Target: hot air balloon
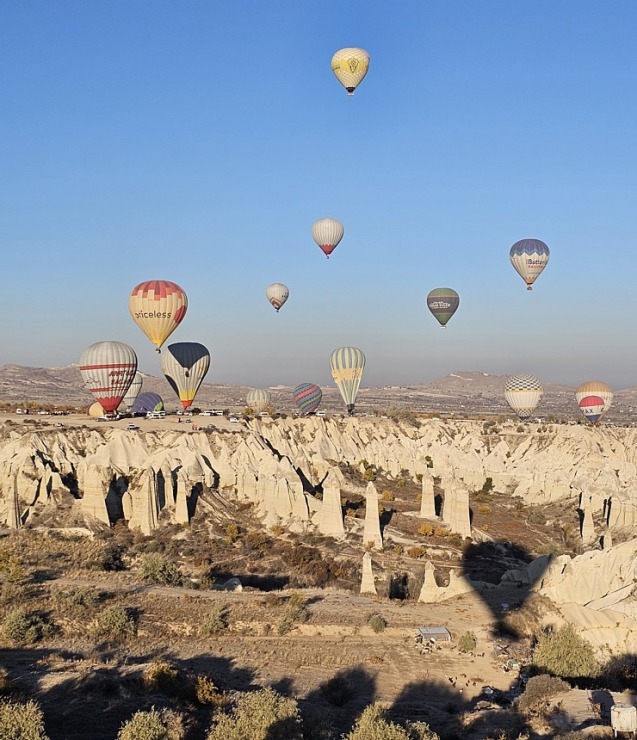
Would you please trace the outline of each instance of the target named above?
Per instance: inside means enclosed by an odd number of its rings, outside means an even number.
[[[266,296],[268,300],[276,310],[278,314],[278,310],[285,304],[289,296],[289,290],[283,283],[273,283],[266,288]]]
[[[540,380],[532,375],[528,374],[521,374],[510,376],[507,380],[504,387],[504,395],[506,400],[510,406],[516,413],[520,419],[528,419],[536,408],[543,394],[543,387]]]
[[[204,345],[194,342],[182,342],[169,345],[162,356],[162,371],[181,402],[184,409],[188,408],[192,403],[201,384],[208,371],[210,364],[210,353]]]
[[[604,399],[599,396],[593,395],[585,396],[580,400],[578,405],[584,416],[584,417],[594,425],[597,423],[604,413],[604,408],[605,404]]]
[[[364,354],[360,349],[352,347],[342,347],[334,351],[330,357],[330,364],[332,376],[347,407],[347,411],[351,416],[354,412],[356,398],[364,370],[366,358]]]
[[[139,372],[137,372],[130,387],[123,400],[123,404],[126,406],[127,410],[130,410],[134,403],[134,402],[141,390],[142,385],[143,381],[142,376]]]
[[[133,319],[150,340],[155,345],[157,353],[165,341],[181,322],[186,314],[188,303],[187,297],[183,289],[174,282],[163,280],[151,280],[140,283],[132,291],[129,298],[129,309]]]
[[[427,297],[427,305],[430,311],[440,324],[442,328],[445,328],[446,324],[456,311],[459,305],[459,296],[457,292],[449,288],[438,288],[431,291]]]
[[[115,341],[103,341],[94,344],[85,349],[80,358],[80,372],[85,385],[88,389],[100,403],[106,414],[114,414],[117,408],[122,401],[134,379],[137,368],[137,357],[133,349],[126,344]]]
[[[576,398],[578,405],[586,396],[596,396],[602,398],[604,402],[604,407],[602,413],[606,413],[609,409],[611,405],[613,397],[613,391],[607,384],[601,381],[588,381],[581,384],[576,390]]]
[[[269,391],[265,389],[255,388],[257,389],[252,389],[247,393],[246,402],[248,407],[258,414],[266,410],[270,406],[271,398]]]
[[[146,414],[150,412],[164,410],[164,405],[163,400],[159,394],[152,392],[145,392],[139,394],[135,400],[130,413],[137,414]]]
[[[319,386],[309,383],[304,383],[299,385],[294,389],[293,394],[294,401],[301,414],[305,415],[314,413],[320,404],[322,399],[322,392]]]
[[[316,221],[312,226],[312,236],[316,243],[325,254],[328,259],[330,255],[340,242],[344,234],[344,228],[341,222],[332,218],[323,218]]]
[[[513,266],[518,273],[527,284],[527,290],[532,290],[532,285],[548,263],[550,254],[548,246],[542,241],[535,239],[524,239],[515,243],[510,250],[510,259]]]
[[[331,60],[331,66],[332,70],[339,81],[345,88],[349,96],[354,95],[354,91],[364,78],[368,71],[370,59],[369,55],[363,48],[343,48],[335,53]]]
[[[103,408],[99,402],[95,401],[88,409],[88,415],[93,418],[99,418],[104,416],[105,412]]]

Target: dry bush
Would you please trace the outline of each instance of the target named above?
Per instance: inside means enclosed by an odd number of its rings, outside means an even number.
[[[210,610],[200,626],[200,634],[207,637],[216,636],[223,633],[227,630],[229,625],[227,611],[225,607],[220,605],[214,605]]]
[[[528,681],[524,692],[519,698],[517,704],[518,708],[523,712],[528,713],[536,712],[551,699],[558,694],[570,690],[570,685],[561,679],[553,676],[545,675],[540,675],[532,677]]]
[[[384,631],[387,625],[387,622],[383,616],[377,613],[375,613],[368,616],[367,621],[368,624],[376,634]]]
[[[427,554],[427,549],[423,546],[412,546],[407,549],[407,554],[410,558],[417,559],[421,558]]]
[[[137,632],[137,620],[134,613],[131,610],[121,606],[113,606],[106,609],[99,615],[95,631],[95,636],[99,638],[104,638],[116,641],[123,640],[135,636]]]
[[[477,638],[473,632],[465,632],[458,640],[458,651],[465,653],[471,652],[475,650],[477,646]]]
[[[32,701],[24,703],[17,702],[2,698],[0,702],[0,737],[4,740],[49,740],[45,732],[43,714],[38,705]]]
[[[154,554],[145,555],[142,559],[139,566],[139,572],[143,580],[147,583],[151,584],[173,586],[177,587],[183,585],[183,577],[174,561],[166,556],[154,553]]]
[[[117,736],[117,740],[181,740],[186,736],[181,716],[167,709],[159,711],[153,708],[149,711],[137,711],[121,728]]]
[[[240,694],[230,714],[223,714],[216,716],[205,740],[302,740],[301,718],[296,700],[281,696],[269,687],[260,691]]]
[[[367,707],[357,721],[352,731],[343,737],[343,740],[438,740],[438,735],[429,729],[425,723],[410,723],[404,728],[386,719],[385,712],[378,702]]]
[[[145,690],[149,693],[159,693],[169,696],[176,696],[180,694],[184,687],[184,682],[177,668],[176,668],[166,661],[160,659],[152,662],[144,671],[142,677],[142,683]]]
[[[7,614],[3,622],[3,630],[7,638],[17,643],[32,644],[52,635],[53,631],[53,627],[44,617],[20,607],[12,610]]]
[[[227,706],[230,701],[229,696],[218,688],[214,682],[207,675],[201,674],[196,677],[195,684],[195,696],[196,700],[199,704],[218,708]]]

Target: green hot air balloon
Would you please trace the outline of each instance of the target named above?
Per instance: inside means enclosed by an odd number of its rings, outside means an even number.
[[[447,323],[457,310],[460,301],[458,293],[452,289],[448,288],[436,288],[429,293],[427,297],[427,307],[440,324],[442,328],[445,328]]]
[[[346,405],[349,414],[353,416],[356,398],[364,370],[366,359],[364,354],[360,349],[352,347],[341,347],[333,352],[330,357],[330,364],[332,376]]]

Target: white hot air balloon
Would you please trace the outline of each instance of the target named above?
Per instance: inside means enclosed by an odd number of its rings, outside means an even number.
[[[322,218],[313,223],[312,230],[312,236],[316,243],[328,258],[341,240],[344,234],[344,228],[342,223],[336,219],[332,218]]]
[[[94,344],[85,349],[80,358],[80,373],[86,387],[100,403],[107,415],[114,414],[127,392],[135,376],[137,368],[137,356],[131,347],[121,342],[113,341],[103,341]]]
[[[269,391],[265,389],[256,388],[249,391],[246,398],[246,402],[248,407],[258,414],[266,410],[270,406],[271,398]]]
[[[536,408],[543,394],[543,387],[541,381],[533,375],[527,374],[521,374],[510,376],[507,380],[504,387],[504,395],[506,400],[510,406],[516,413],[520,419],[528,419]]]
[[[289,296],[289,290],[283,283],[273,283],[266,288],[266,296],[268,300],[278,313],[279,309],[285,304]]]
[[[607,413],[611,405],[613,398],[613,391],[609,385],[602,381],[597,380],[584,382],[576,390],[576,400],[579,406],[585,397],[594,396],[602,399],[604,403],[600,416]]]
[[[354,95],[354,91],[362,81],[368,72],[370,59],[368,52],[361,48],[351,47],[341,49],[334,54],[331,60],[331,67],[333,72],[338,80],[345,88],[349,96]]]
[[[142,376],[139,372],[137,372],[126,394],[123,399],[123,403],[129,412],[135,401],[141,390],[143,381]]]

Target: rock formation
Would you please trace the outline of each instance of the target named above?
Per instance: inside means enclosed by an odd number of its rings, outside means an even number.
[[[428,519],[436,519],[434,488],[434,480],[428,468],[422,475],[421,500],[420,517]]]
[[[361,594],[372,594],[377,595],[377,592],[373,575],[371,554],[365,553],[362,560],[362,575],[360,591]]]
[[[319,531],[324,535],[337,538],[344,536],[345,530],[344,531],[343,515],[341,503],[341,491],[335,476],[329,472],[323,483],[323,496],[318,525]]]
[[[383,542],[380,524],[380,519],[378,497],[378,492],[373,482],[369,482],[365,492],[365,517],[363,535],[363,543],[366,547],[370,545],[375,549],[379,550],[383,550]]]

